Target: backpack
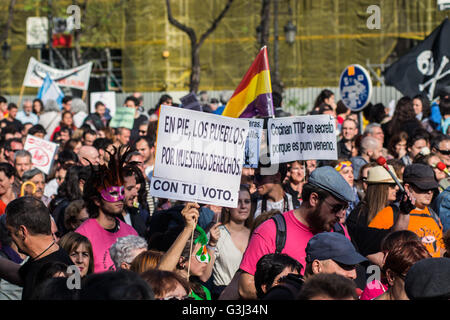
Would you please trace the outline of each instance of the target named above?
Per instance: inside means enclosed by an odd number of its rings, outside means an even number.
[[[275,221],[276,229],[276,249],[275,253],[280,254],[283,249],[285,245],[287,233],[286,228],[286,222],[284,217],[281,213],[277,213],[272,217],[270,218]]]
[[[284,217],[282,213],[278,213],[272,217],[270,218],[275,221],[276,229],[276,249],[275,253],[280,254],[283,249],[285,245],[287,235],[286,222]],[[344,235],[345,235],[345,231],[340,223],[336,223],[333,228],[335,233],[336,232],[340,233]]]
[[[411,213],[408,215],[413,216],[418,216],[432,218],[436,223],[439,227],[441,224],[441,222],[439,217],[432,208],[428,206],[427,208],[428,208],[430,215],[417,213]],[[399,213],[399,209],[398,206],[394,205],[390,205],[393,210],[393,225],[394,225],[398,218]]]

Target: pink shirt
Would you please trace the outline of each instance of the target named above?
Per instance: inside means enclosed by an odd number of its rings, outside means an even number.
[[[139,236],[135,229],[118,219],[120,226],[118,232],[113,233],[106,230],[93,218],[87,220],[74,231],[85,236],[91,241],[94,257],[94,272],[96,273],[110,270],[114,270],[114,264],[109,253],[109,248],[115,243],[118,238],[133,235]]]
[[[271,219],[264,222],[256,229],[252,235],[240,265],[240,269],[254,276],[256,269],[256,265],[260,258],[265,255],[270,253],[274,253],[276,249],[276,227],[275,222]],[[286,242],[282,253],[286,254],[300,262],[303,266],[302,273],[303,275],[305,264],[305,249],[308,242],[314,235],[309,228],[300,222],[294,215],[294,210],[293,210],[283,213],[286,221],[286,227],[287,233]]]
[[[256,269],[256,265],[260,258],[265,255],[276,251],[276,227],[275,223],[272,219],[268,219],[259,226],[253,233],[250,240],[240,265],[240,269],[254,276]],[[283,213],[286,223],[287,235],[285,245],[281,253],[286,254],[300,262],[303,267],[301,273],[304,274],[306,263],[305,259],[306,255],[305,250],[308,242],[314,235],[310,228],[300,222],[294,215],[294,210]],[[345,237],[350,238],[346,229],[344,227]]]
[[[373,280],[373,281],[367,284],[360,297],[360,300],[372,300],[379,296],[385,292],[387,291],[388,287],[387,285],[383,283],[378,280]]]

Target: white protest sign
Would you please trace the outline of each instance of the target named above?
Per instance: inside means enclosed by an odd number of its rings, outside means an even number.
[[[116,93],[113,91],[108,91],[104,92],[94,92],[90,93],[90,112],[93,113],[95,112],[95,104],[100,101],[101,102],[109,109],[111,117],[112,116],[114,116],[116,111]]]
[[[321,160],[337,160],[337,141],[335,123],[335,119],[327,115],[310,115],[306,116],[287,117],[271,119],[268,120],[268,136],[271,164],[282,163],[298,160],[310,160],[314,159]]]
[[[31,56],[23,82],[23,86],[28,87],[41,87],[45,78],[47,73],[48,73],[51,79],[56,82],[58,86],[67,87],[83,90],[87,90],[88,88],[92,66],[92,62],[87,63],[71,69],[63,70],[53,68],[38,61],[33,57]]]
[[[34,167],[39,169],[46,174],[49,174],[54,158],[56,152],[58,148],[58,144],[45,140],[39,138],[28,134],[25,142],[24,149],[30,152],[32,156],[32,163]]]
[[[253,168],[258,168],[260,150],[261,140],[263,132],[264,119],[256,119],[250,118],[246,119],[249,123],[249,131],[245,147],[244,160],[244,167]]]
[[[248,121],[180,108],[168,106],[161,106],[158,127],[156,146],[155,163],[150,192],[151,196],[187,201],[192,201],[229,207],[237,207],[239,187],[244,160],[244,149],[249,127]]]

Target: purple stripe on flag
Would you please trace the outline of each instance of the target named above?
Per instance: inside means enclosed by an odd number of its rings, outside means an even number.
[[[267,93],[263,94],[260,94],[256,99],[252,101],[242,113],[238,118],[251,118],[255,116],[267,117],[271,117],[274,113],[273,108],[272,97],[272,93]]]

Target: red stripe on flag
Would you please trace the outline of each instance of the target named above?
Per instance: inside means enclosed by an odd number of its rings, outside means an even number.
[[[254,61],[250,67],[242,80],[234,92],[231,98],[230,99],[232,98],[248,86],[252,78],[262,71],[265,70],[270,70],[269,67],[267,52],[267,48],[263,47],[258,54]]]

